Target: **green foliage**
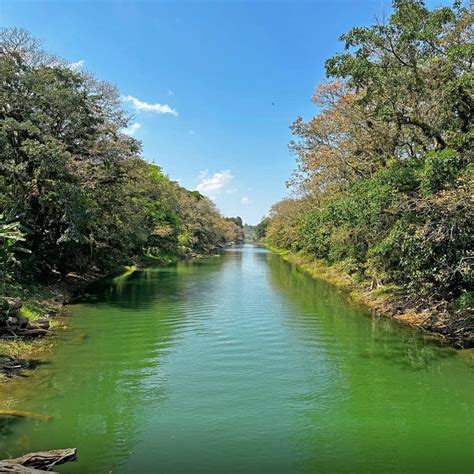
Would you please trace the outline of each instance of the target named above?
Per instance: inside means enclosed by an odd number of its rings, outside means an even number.
[[[421,171],[421,190],[424,196],[429,196],[445,188],[455,185],[455,181],[463,171],[466,164],[459,153],[452,149],[445,149],[441,151],[431,151],[426,154],[423,168]]]
[[[17,221],[10,222],[7,220],[0,213],[0,267],[2,270],[0,277],[0,283],[2,286],[13,279],[19,263],[16,257],[16,252],[22,252],[27,253],[28,251],[22,247],[20,243],[25,241],[25,236],[21,229],[20,223]]]
[[[474,291],[467,291],[465,292],[464,292],[458,297],[456,301],[456,305],[459,309],[472,308],[474,305]]]
[[[72,271],[81,271],[94,266],[104,271],[109,271],[142,256],[167,261],[174,255],[208,251],[236,239],[241,231],[241,219],[225,220],[209,200],[196,191],[188,191],[166,177],[160,168],[145,161],[140,155],[141,143],[123,133],[130,119],[121,107],[120,95],[114,86],[96,80],[89,74],[73,70],[65,62],[46,53],[27,32],[17,29],[3,29],[0,35],[0,205],[0,211],[16,217],[14,222],[0,221],[0,265],[3,277],[10,276],[34,279],[48,279],[61,277]]]
[[[266,235],[267,230],[269,222],[269,218],[265,217],[260,223],[256,225],[254,229],[253,238],[257,241],[261,241]]]
[[[342,37],[347,51],[327,60],[327,74],[338,79],[319,88],[313,100],[323,109],[307,124],[298,118],[291,128],[300,140],[290,143],[298,157],[299,170],[292,183],[305,193],[298,199],[285,200],[273,207],[265,238],[270,245],[291,250],[303,250],[376,285],[394,285],[412,296],[427,296],[456,301],[460,308],[472,304],[474,226],[472,145],[474,134],[472,124],[474,77],[471,66],[474,49],[468,32],[474,18],[470,11],[457,5],[429,11],[419,0],[395,0],[393,14],[385,24],[353,29]]]

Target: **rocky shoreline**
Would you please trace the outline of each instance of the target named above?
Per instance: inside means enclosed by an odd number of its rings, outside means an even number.
[[[23,373],[25,369],[32,368],[37,362],[36,357],[31,357],[42,351],[43,346],[50,346],[51,340],[58,328],[55,318],[65,314],[65,307],[73,299],[81,295],[93,283],[105,277],[105,275],[98,271],[92,270],[83,274],[69,273],[63,280],[41,287],[41,291],[35,289],[25,290],[25,296],[18,297],[0,296],[0,375],[7,379]],[[29,317],[22,311],[31,302],[37,308],[33,319]]]

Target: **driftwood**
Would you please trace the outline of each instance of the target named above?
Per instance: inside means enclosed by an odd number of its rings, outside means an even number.
[[[7,327],[0,328],[0,332],[7,338],[9,336],[16,339],[16,338],[23,337],[27,338],[42,337],[48,334],[48,330],[40,328],[31,329],[14,327],[12,325],[11,327],[5,326]]]
[[[0,356],[0,372],[8,376],[15,373],[19,371],[23,368],[28,367],[28,362],[11,356]]]
[[[33,321],[29,321],[27,327],[27,329],[41,329],[46,330],[50,328],[50,323],[49,319],[46,318]]]
[[[39,470],[23,466],[19,464],[13,463],[6,461],[0,461],[0,473],[8,473],[25,474],[44,473],[44,470]]]
[[[35,419],[41,421],[49,421],[53,418],[50,416],[36,413],[27,411],[13,410],[9,410],[1,409],[0,412],[0,416],[7,416],[22,417]]]
[[[17,458],[0,461],[0,472],[27,473],[35,473],[39,472],[50,471],[54,466],[77,460],[77,452],[76,447],[56,450],[30,453]]]

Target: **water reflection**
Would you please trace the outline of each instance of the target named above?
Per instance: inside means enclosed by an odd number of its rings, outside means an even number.
[[[162,268],[143,269],[100,288],[76,305],[64,342],[51,358],[51,367],[2,398],[14,407],[55,416],[50,425],[26,420],[5,425],[0,432],[0,455],[67,446],[78,446],[80,463],[63,467],[63,472],[167,472],[171,473],[254,472],[436,472],[450,470],[466,473],[471,465],[469,442],[473,435],[471,401],[474,385],[467,366],[457,353],[431,343],[420,334],[383,319],[372,318],[361,308],[348,302],[343,295],[328,285],[315,281],[268,251],[250,246],[225,250],[221,256]]]
[[[464,417],[472,421],[472,411],[466,401],[469,391],[473,389],[472,379],[468,381],[469,389],[462,383],[456,382],[460,369],[458,353],[453,349],[441,346],[430,338],[385,318],[375,318],[361,308],[348,302],[344,295],[323,282],[311,279],[297,268],[274,255],[267,255],[269,283],[295,307],[294,311],[288,312],[286,326],[298,339],[297,346],[308,346],[307,359],[317,363],[323,351],[326,362],[338,376],[338,387],[322,398],[318,392],[309,392],[305,398],[300,431],[294,444],[313,446],[313,453],[304,463],[303,471],[344,472],[441,472],[440,466],[446,465],[440,453],[454,449],[459,457],[450,455],[461,470],[472,464],[473,459],[470,453],[470,441],[456,433],[452,420]],[[470,440],[473,435],[473,426],[462,426]],[[424,460],[420,455],[422,448],[431,453]],[[452,385],[443,389],[440,385],[441,380]],[[430,448],[426,446],[424,440],[429,432]],[[440,423],[436,418],[442,413],[445,421]],[[453,447],[453,437],[458,438],[458,444]],[[398,453],[394,457],[394,447]]]

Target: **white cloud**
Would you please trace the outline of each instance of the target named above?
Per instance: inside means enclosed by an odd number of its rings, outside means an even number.
[[[162,104],[156,103],[155,104],[144,102],[130,95],[122,97],[123,101],[131,103],[132,107],[137,111],[153,112],[157,113],[164,114],[168,113],[176,116],[178,115],[177,111],[166,104]]]
[[[68,64],[68,68],[72,70],[73,71],[77,71],[81,69],[84,65],[85,64],[85,60],[82,59],[76,62]]]
[[[244,197],[240,200],[240,203],[244,205],[248,205],[252,204],[252,201],[246,196]]]
[[[131,136],[132,136],[141,128],[141,124],[136,122],[134,123],[133,123],[126,128],[121,131],[126,135]]]
[[[199,182],[197,186],[197,190],[201,193],[209,197],[213,198],[220,194],[232,181],[234,177],[229,170],[225,170],[209,175],[207,170],[200,173],[199,178]]]

